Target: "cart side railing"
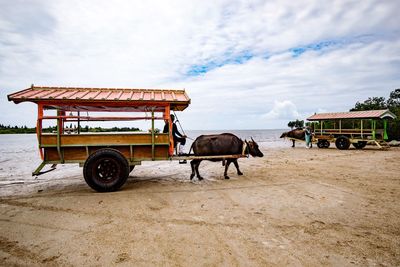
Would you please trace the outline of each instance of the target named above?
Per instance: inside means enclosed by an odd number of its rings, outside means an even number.
[[[120,133],[116,134],[108,133],[98,133],[98,134],[60,135],[60,139],[54,134],[43,134],[41,137],[41,143],[40,148],[43,149],[44,160],[50,162],[57,161],[67,163],[80,162],[84,162],[89,155],[94,151],[100,148],[116,148],[132,163],[142,160],[164,160],[169,158],[169,137],[168,133],[159,133],[155,134],[147,133]]]

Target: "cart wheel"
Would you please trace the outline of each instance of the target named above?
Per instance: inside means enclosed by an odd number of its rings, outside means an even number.
[[[325,140],[318,140],[317,145],[318,148],[325,148]]]
[[[349,148],[350,146],[350,142],[348,137],[344,136],[340,136],[336,139],[335,143],[336,147],[341,150],[345,150]]]
[[[323,140],[319,140],[317,143],[318,148],[329,148],[330,144],[331,143],[327,140],[321,139]]]
[[[324,144],[324,148],[329,148],[330,146],[330,142],[327,140],[323,140],[325,141]]]
[[[100,149],[95,152],[89,156],[85,162],[84,166],[83,171],[84,178],[87,184],[93,189],[99,192],[109,192],[118,190],[126,181],[128,177],[129,173],[129,165],[126,159],[118,150],[107,148],[103,149]]]
[[[367,142],[365,141],[360,141],[356,143],[352,143],[353,146],[357,149],[362,149],[366,146]]]

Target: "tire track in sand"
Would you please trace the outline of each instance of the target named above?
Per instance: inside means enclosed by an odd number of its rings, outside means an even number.
[[[65,262],[61,262],[59,258],[61,255],[57,255],[46,257],[36,253],[22,245],[20,245],[18,241],[12,241],[0,235],[0,250],[10,255],[15,257],[23,262],[27,266],[53,266],[58,265],[69,266]],[[8,262],[13,265],[19,266],[19,261],[15,262]],[[7,256],[3,260],[3,264],[7,262]]]

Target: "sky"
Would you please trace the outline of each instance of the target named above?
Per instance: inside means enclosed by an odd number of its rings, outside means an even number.
[[[183,128],[195,130],[253,129],[285,129],[289,120],[304,119],[317,112],[347,111],[358,102],[374,96],[388,97],[390,92],[400,87],[400,0],[331,1],[311,0],[250,1],[218,0],[209,1],[171,0],[167,1],[101,0],[0,0],[0,124],[35,126],[37,105],[30,103],[15,104],[7,101],[7,94],[27,88],[32,84],[46,86],[113,87],[136,88],[184,88],[191,99],[191,104],[185,111],[177,113]]]

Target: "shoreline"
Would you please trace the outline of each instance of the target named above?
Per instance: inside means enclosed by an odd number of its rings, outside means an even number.
[[[28,150],[32,155],[26,165],[20,166],[21,154],[16,158],[10,158],[0,161],[0,198],[29,196],[49,191],[49,187],[57,190],[61,190],[65,187],[73,186],[86,187],[91,190],[84,181],[82,172],[83,168],[78,166],[78,164],[59,164],[56,169],[48,173],[38,176],[31,176],[32,172],[41,162],[36,148]],[[164,175],[162,169],[166,169],[167,173],[169,169],[175,169],[179,171],[180,175],[177,181],[185,181],[186,178],[183,173],[187,173],[188,178],[190,173],[190,162],[182,165],[176,161],[166,160],[162,161],[145,161],[134,170],[129,176],[128,181],[136,179],[139,175],[147,176],[146,171],[151,174],[155,174],[154,179],[157,179],[158,174],[161,182]],[[305,153],[310,153],[317,150],[324,154],[325,151],[340,152],[334,147],[327,149],[320,149],[315,146],[311,149],[307,149],[304,142],[296,142],[296,148],[291,148],[291,141],[285,139],[278,145],[274,142],[266,142],[260,143],[260,148],[265,155],[264,157],[268,163],[268,158],[280,153],[281,150],[286,154],[290,154],[290,151],[301,150]],[[365,153],[386,152],[379,149],[375,146],[368,146],[362,150],[351,148],[346,151],[340,151],[347,155],[354,153]],[[11,165],[8,170],[12,172],[19,171],[19,173],[12,173],[9,175],[5,174],[5,169],[4,164]],[[246,161],[255,159],[251,157],[239,159],[239,163],[247,164]],[[202,164],[216,164],[204,160]],[[388,151],[400,149],[397,147],[393,147]],[[212,180],[221,179],[222,177],[213,177]],[[232,164],[230,171],[235,170]],[[270,145],[275,143],[275,147]],[[157,171],[151,169],[154,167]],[[123,186],[121,190],[125,190]],[[138,175],[135,174],[139,171]]]

